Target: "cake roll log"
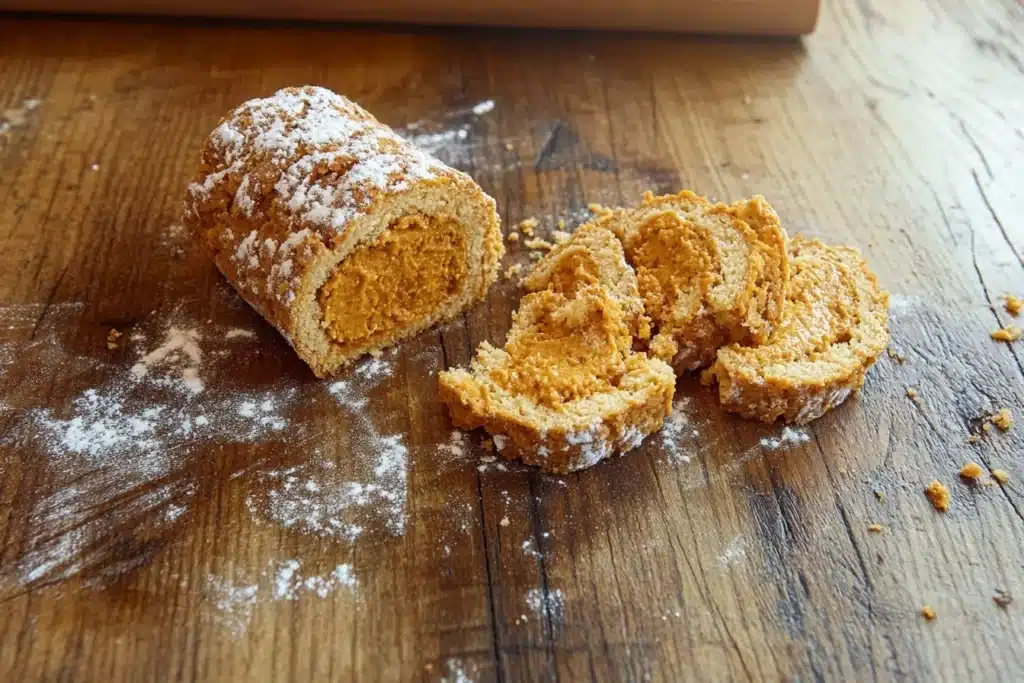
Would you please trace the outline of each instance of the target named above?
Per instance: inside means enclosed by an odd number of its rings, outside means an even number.
[[[210,251],[220,271],[251,306],[277,328],[319,377],[329,376],[350,361],[455,316],[483,297],[495,278],[504,251],[495,203],[470,177],[447,166],[407,142],[357,104],[326,89],[309,86],[282,90],[268,98],[250,100],[228,114],[205,142],[197,175],[187,189],[184,219],[190,234]]]

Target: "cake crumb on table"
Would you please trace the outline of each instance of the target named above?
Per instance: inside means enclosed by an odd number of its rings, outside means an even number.
[[[881,533],[885,531],[885,527],[883,525],[876,523],[869,525],[868,530],[873,533]]]
[[[520,274],[523,268],[522,264],[511,264],[505,271],[504,274],[505,279],[508,280]]]
[[[535,229],[539,223],[537,219],[531,217],[519,222],[518,227],[522,233],[529,237],[533,237]]]
[[[933,480],[924,490],[925,495],[929,499],[933,506],[937,511],[944,512],[948,510],[950,499],[950,495],[948,489],[941,483],[937,480]]]
[[[936,613],[933,608],[929,605],[925,605],[921,608],[920,613],[923,618],[928,621],[932,621],[936,619]]]
[[[916,388],[912,387],[907,387],[906,394],[915,404],[920,405],[921,401],[919,394]]]
[[[1006,484],[1009,480],[1009,474],[1005,470],[999,469],[992,469],[992,475],[993,479],[1001,485]]]
[[[509,518],[505,515],[499,522],[500,526],[505,527],[509,526],[510,522]]]
[[[879,503],[884,502],[885,498],[884,494],[882,491],[878,490],[874,490],[873,493]]]
[[[1010,410],[1007,408],[1002,408],[987,419],[1002,431],[1008,431],[1013,425],[1013,419]]]
[[[523,245],[529,249],[542,250],[548,250],[552,249],[554,245],[550,242],[541,238],[532,238],[524,240]]]
[[[977,443],[981,440],[981,436],[978,434],[972,434],[967,437],[966,443],[971,444]]]
[[[1003,328],[994,331],[990,333],[991,338],[995,340],[1010,343],[1020,340],[1024,335],[1024,331],[1015,325],[1011,324]]]
[[[890,345],[887,350],[888,355],[902,365],[905,361],[905,355],[894,347]]]
[[[520,234],[516,231],[511,231],[507,236],[507,241],[512,242],[518,242],[520,238]]]
[[[108,333],[106,343],[108,350],[114,350],[119,348],[118,340],[123,334],[116,329],[112,327]]]
[[[983,476],[984,472],[983,467],[972,461],[965,464],[959,471],[960,477],[972,483],[977,483],[979,479]]]
[[[1017,317],[1024,308],[1024,299],[1023,299],[1012,294],[1007,294],[1003,297],[1004,301],[1004,307],[1008,314]]]

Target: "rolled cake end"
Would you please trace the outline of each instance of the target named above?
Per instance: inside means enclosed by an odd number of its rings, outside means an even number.
[[[455,316],[483,297],[494,280],[504,251],[495,204],[472,179],[419,150],[354,103],[321,87],[287,88],[270,97],[248,101],[230,113],[207,140],[197,174],[186,195],[185,220],[193,235],[211,250],[217,266],[248,303],[277,328],[319,377],[329,376],[345,364]]]

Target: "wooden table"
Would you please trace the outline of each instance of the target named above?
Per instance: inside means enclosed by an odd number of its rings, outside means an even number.
[[[998,299],[1006,291],[1024,294],[1024,60],[1024,14],[1016,1],[980,2],[826,2],[818,31],[803,42],[532,32],[17,18],[0,19],[0,106],[13,109],[0,142],[0,601],[0,681],[342,681],[1023,680],[1024,676],[1024,428],[982,431],[980,418],[1003,406],[1024,416],[1024,346],[994,342],[988,333],[1012,321]],[[657,435],[627,457],[564,478],[488,461],[480,434],[468,435],[461,455],[435,393],[438,367],[466,363],[478,341],[501,340],[518,296],[514,282],[501,279],[487,301],[456,322],[407,342],[377,366],[341,378],[366,392],[345,404],[339,386],[317,381],[174,228],[201,142],[223,113],[245,99],[306,82],[342,91],[474,176],[497,200],[506,228],[533,215],[546,235],[562,217],[571,228],[584,219],[587,202],[634,202],[642,192],[691,188],[725,199],[763,192],[777,208],[788,230],[859,245],[891,293],[894,345],[906,362],[883,356],[860,396],[775,449],[780,430],[730,417],[693,380],[682,380],[676,442]],[[129,369],[174,323],[201,333],[203,392],[197,399],[131,380]],[[376,501],[354,503],[343,531],[313,518],[345,480],[371,482],[387,434],[406,447],[407,482],[397,469]],[[1011,473],[1006,486],[966,485],[956,474],[968,460]],[[197,400],[225,423],[194,438],[179,429]],[[934,478],[953,494],[948,513],[936,513],[921,491]],[[160,417],[139,412],[161,391],[172,396]],[[514,247],[506,262],[530,263],[526,249]]]

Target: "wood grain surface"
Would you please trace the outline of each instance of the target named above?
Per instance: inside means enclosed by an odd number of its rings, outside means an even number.
[[[830,680],[1010,681],[1024,678],[1024,428],[983,430],[982,417],[1003,406],[1024,418],[1024,346],[995,342],[988,333],[1011,322],[998,297],[1024,291],[1024,48],[1024,14],[1018,1],[826,2],[816,34],[799,43],[635,35],[60,19],[0,17],[0,108],[8,109],[0,149],[0,681],[623,681]],[[676,441],[656,435],[628,456],[564,478],[489,462],[479,434],[471,434],[460,457],[435,391],[438,367],[466,363],[480,340],[501,341],[519,295],[513,281],[499,280],[487,301],[454,323],[403,344],[380,362],[393,370],[369,384],[354,372],[339,379],[366,387],[365,406],[347,409],[226,286],[210,263],[173,229],[200,145],[221,115],[245,99],[303,82],[328,85],[428,145],[495,195],[506,226],[536,216],[546,235],[562,217],[570,228],[585,219],[587,202],[634,202],[642,191],[690,188],[722,199],[765,193],[789,230],[860,246],[893,297],[893,344],[906,361],[883,356],[860,396],[807,428],[808,440],[762,447],[781,430],[727,416],[693,379],[680,380]],[[166,435],[160,447],[125,441],[72,452],[68,427],[87,396],[120,403],[103,419],[121,422],[145,400],[125,377],[138,356],[158,344],[167,324],[194,326],[202,333],[204,400],[272,397],[284,431],[229,424],[213,438]],[[365,467],[386,434],[407,448],[407,478],[390,510],[366,505],[362,533],[328,533],[271,513],[290,473]],[[1011,474],[1005,486],[966,485],[956,472],[971,460]],[[950,487],[951,509],[940,515],[921,492],[933,478]],[[309,584],[279,586],[290,560]],[[530,263],[527,250],[513,245],[506,263]],[[356,584],[330,578],[338,566],[350,568]],[[111,327],[125,333],[112,349],[106,343]]]

